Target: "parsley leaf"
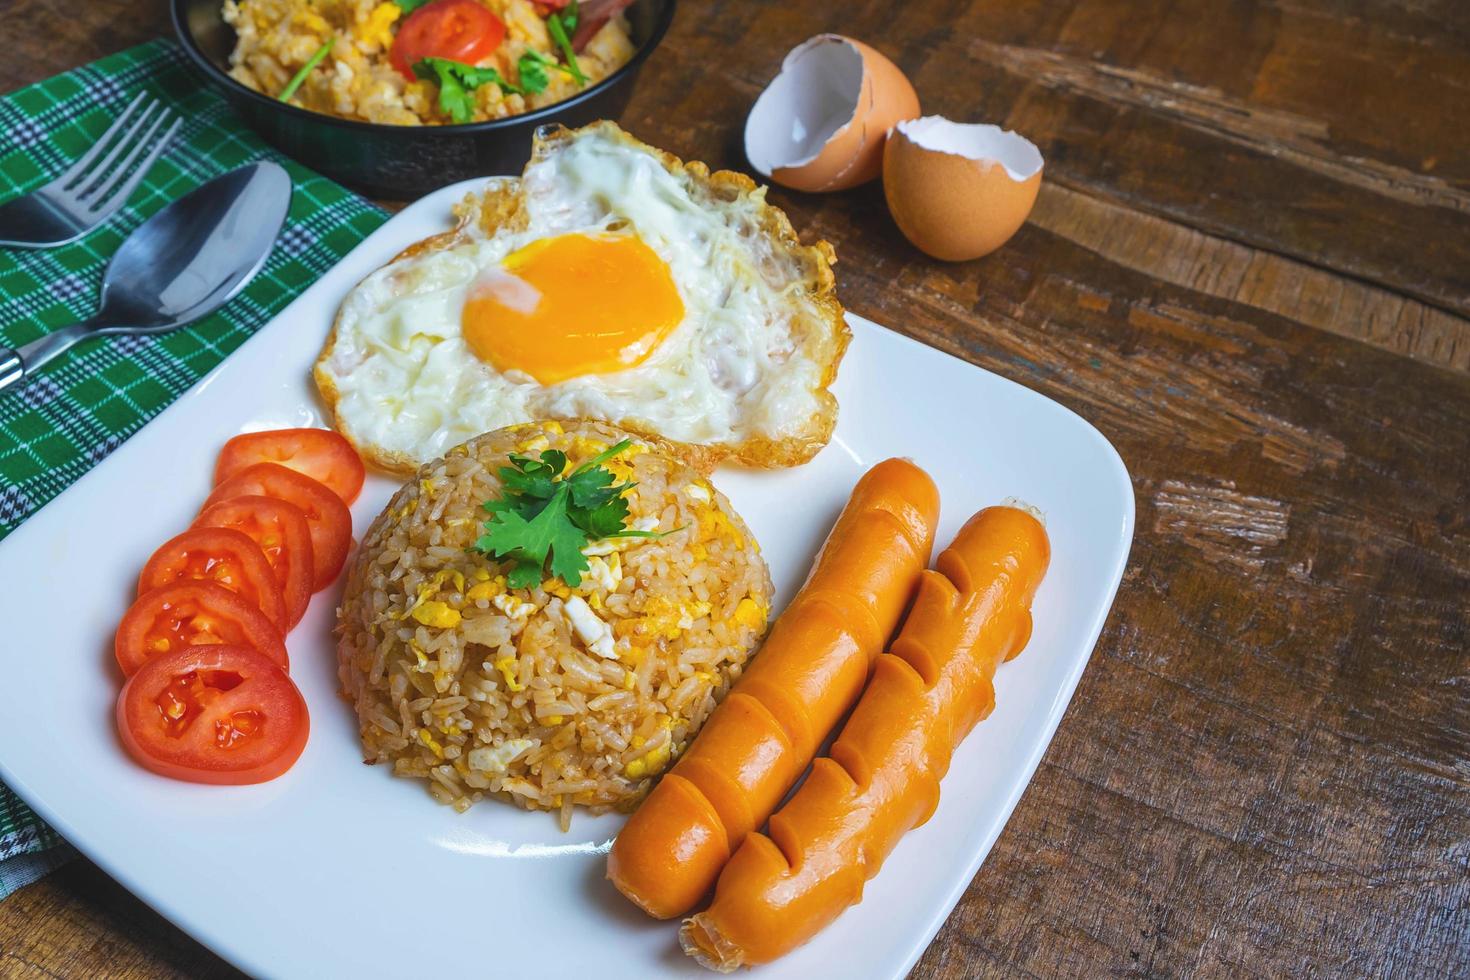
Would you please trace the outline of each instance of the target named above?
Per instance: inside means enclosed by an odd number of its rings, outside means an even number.
[[[620,499],[621,494],[632,486],[630,485],[611,486],[611,475],[605,469],[599,468],[588,472],[572,476],[567,481],[570,488],[573,506],[588,509],[598,509],[611,500]]]
[[[567,514],[567,493],[559,490],[541,510],[529,519],[513,509],[505,509],[484,525],[487,533],[475,543],[478,549],[515,562],[507,578],[508,585],[515,588],[530,588],[542,582],[542,567],[550,556],[553,574],[561,575],[570,585],[580,584],[580,574],[588,565],[579,550],[587,543],[587,536],[569,520]]]
[[[580,550],[592,541],[613,537],[662,538],[660,533],[627,528],[629,506],[625,495],[635,484],[614,482],[614,475],[601,464],[629,448],[631,440],[623,440],[566,475],[567,456],[559,450],[543,450],[537,458],[511,453],[508,465],[498,471],[505,491],[501,497],[482,504],[491,517],[483,525],[487,533],[478,539],[473,548],[513,564],[506,581],[513,588],[531,588],[543,581],[545,569],[575,588],[589,564]]]
[[[529,49],[518,58],[517,67],[521,88],[527,93],[533,94],[542,92],[548,87],[550,80],[546,70],[548,66],[561,70],[560,66],[553,60],[533,49]]]
[[[565,455],[558,451],[547,450],[539,461],[515,454],[510,455],[511,467],[502,468],[500,474],[502,481],[510,492],[540,500],[550,500],[555,492],[555,478],[564,470],[566,463]]]
[[[520,94],[522,90],[502,77],[498,70],[492,67],[480,68],[443,58],[429,57],[414,63],[412,69],[419,78],[438,82],[439,88],[439,106],[455,123],[466,123],[472,120],[474,106],[471,92],[483,84],[496,83],[505,92]]]
[[[430,2],[432,0],[393,0],[394,4],[399,7],[402,15],[407,15]]]
[[[569,512],[577,523],[588,531],[590,538],[597,539],[620,537],[625,528],[628,516],[628,504],[626,499],[619,497],[600,507],[592,508],[568,507]]]

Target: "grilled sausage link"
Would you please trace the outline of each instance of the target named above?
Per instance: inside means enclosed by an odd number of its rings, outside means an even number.
[[[750,832],[762,825],[810,762],[823,740],[859,695],[875,658],[894,632],[931,553],[939,505],[937,489],[922,468],[899,458],[878,463],[860,479],[828,538],[805,585],[773,627],[765,645],[673,769],[667,773],[621,831],[609,854],[608,876],[628,898],[657,919],[685,914],[707,894],[729,857]]]
[[[680,937],[685,950],[705,965],[721,971],[768,962],[805,943],[862,897],[863,888],[906,832],[928,820],[938,802],[940,780],[947,771],[955,747],[994,706],[993,675],[1000,661],[1018,653],[1030,637],[1030,603],[1049,563],[1049,543],[1041,524],[1026,511],[996,506],[974,516],[922,580],[914,606],[891,650],[878,658],[873,677],[828,756],[817,760],[801,789],[770,819],[769,835],[750,833],[720,874],[712,907],[685,922]]]

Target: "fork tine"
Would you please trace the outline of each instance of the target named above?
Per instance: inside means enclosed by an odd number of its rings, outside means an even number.
[[[105,145],[120,133],[128,123],[130,117],[143,101],[146,95],[140,92],[100,137],[92,145],[89,150],[60,176],[64,188],[69,189],[71,184],[84,173],[93,160],[101,153]]]
[[[150,122],[155,126],[166,110],[160,103],[152,102],[146,106],[120,137],[116,140],[100,162],[95,163],[82,178],[67,189],[81,204],[94,195],[98,185],[108,178],[109,173],[115,171],[114,162],[131,146],[135,146],[135,140]]]
[[[114,177],[98,192],[103,195],[92,207],[92,211],[99,219],[122,206],[159,157],[168,147],[172,139],[182,124],[182,119],[175,118],[172,123],[133,170],[127,180],[110,195],[106,193],[108,189],[125,170],[132,157],[119,166]],[[149,134],[139,141],[138,148],[145,146],[154,129],[150,129]],[[159,124],[166,118],[166,114],[158,120]]]
[[[99,174],[98,181],[78,195],[78,201],[96,207],[107,197],[112,188],[131,174],[134,161],[149,147],[152,138],[162,124],[168,121],[170,114],[165,108],[154,117],[148,128],[133,142],[129,151],[105,176]]]

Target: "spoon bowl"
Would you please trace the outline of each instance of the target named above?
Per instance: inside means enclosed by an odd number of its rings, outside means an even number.
[[[236,295],[258,272],[268,257],[287,214],[291,197],[291,179],[280,165],[265,160],[230,172],[206,183],[162,208],[129,235],[109,263],[103,278],[98,312],[86,321],[59,329],[14,351],[0,347],[0,391],[13,386],[76,343],[94,336],[159,334],[186,326],[212,313]]]

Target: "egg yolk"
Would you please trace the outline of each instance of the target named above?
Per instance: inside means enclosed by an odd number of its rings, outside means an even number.
[[[468,346],[475,355],[500,371],[519,369],[543,384],[554,384],[580,375],[617,372],[643,362],[684,318],[684,307],[667,264],[635,234],[571,234],[538,240],[508,255],[498,267],[481,276],[471,289],[462,313],[462,332]]]

